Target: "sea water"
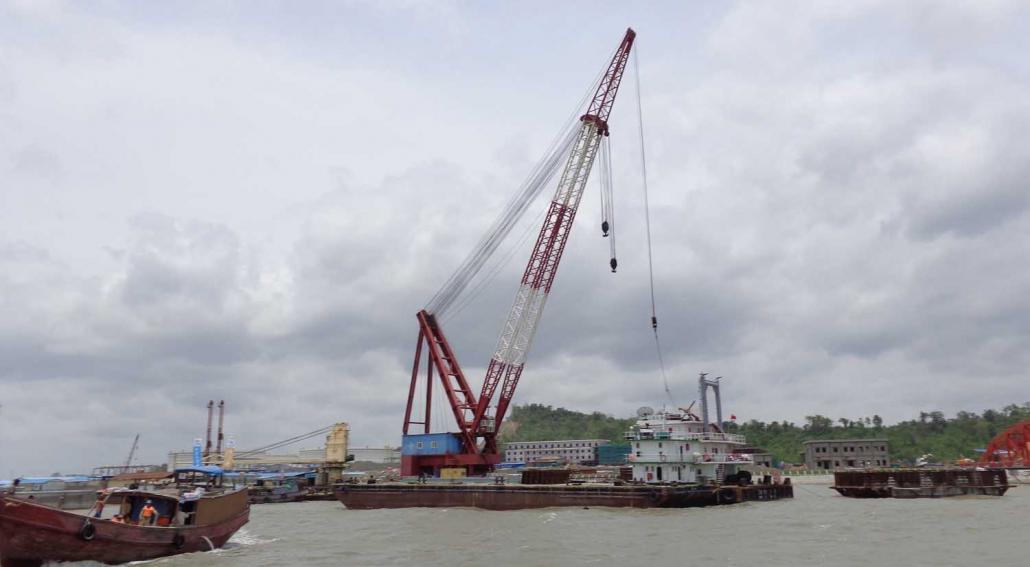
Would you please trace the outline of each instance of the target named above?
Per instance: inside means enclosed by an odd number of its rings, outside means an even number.
[[[839,496],[825,485],[796,484],[795,499],[706,508],[645,510],[560,508],[502,512],[465,509],[348,510],[335,501],[252,506],[251,521],[223,549],[156,560],[144,563],[173,567],[400,565],[435,566],[665,565],[686,566],[923,566],[1024,565],[1030,551],[1026,533],[1030,511],[1030,486],[1015,487],[1002,497],[960,497],[937,499],[852,499]]]

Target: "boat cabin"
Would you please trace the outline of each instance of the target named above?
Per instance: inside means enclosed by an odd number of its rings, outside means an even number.
[[[223,469],[217,466],[193,466],[175,469],[173,479],[176,486],[181,488],[188,487],[201,487],[208,490],[217,489],[222,489],[225,475]]]
[[[750,455],[736,452],[747,443],[743,436],[723,433],[717,425],[704,423],[702,419],[688,411],[655,411],[650,408],[641,408],[636,424],[624,435],[631,444],[631,453],[627,456],[632,468],[633,481],[648,483],[692,483],[703,484],[728,482],[736,485],[742,475],[745,482],[750,480],[750,474],[745,469],[754,463]]]

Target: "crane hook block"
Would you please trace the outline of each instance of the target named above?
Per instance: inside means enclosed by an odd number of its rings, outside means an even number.
[[[603,237],[607,237],[609,234],[609,230],[610,226],[608,222],[606,220],[601,223],[602,235]]]
[[[658,326],[657,319],[655,316],[652,316],[651,319],[652,328],[655,329],[657,329],[657,324]]]
[[[616,271],[617,266],[617,262],[616,258],[612,257],[610,261],[610,265],[612,273],[615,273]]]

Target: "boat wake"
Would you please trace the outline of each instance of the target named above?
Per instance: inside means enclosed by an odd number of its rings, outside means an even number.
[[[254,534],[250,533],[246,528],[241,528],[225,544],[222,549],[230,549],[236,547],[250,546],[271,543],[277,541],[279,538],[263,539]]]

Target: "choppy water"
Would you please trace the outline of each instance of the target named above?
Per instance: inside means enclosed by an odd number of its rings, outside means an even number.
[[[252,521],[221,551],[180,556],[144,563],[172,567],[392,565],[396,564],[453,566],[476,565],[629,565],[656,564],[685,566],[825,565],[840,566],[899,565],[914,566],[1025,565],[1030,545],[1025,541],[1030,513],[1030,485],[1013,489],[1004,497],[964,497],[930,500],[862,500],[839,497],[824,485],[796,485],[794,500],[683,510],[552,509],[529,511],[497,512],[463,509],[419,509],[351,511],[334,502],[262,505],[252,508]]]

